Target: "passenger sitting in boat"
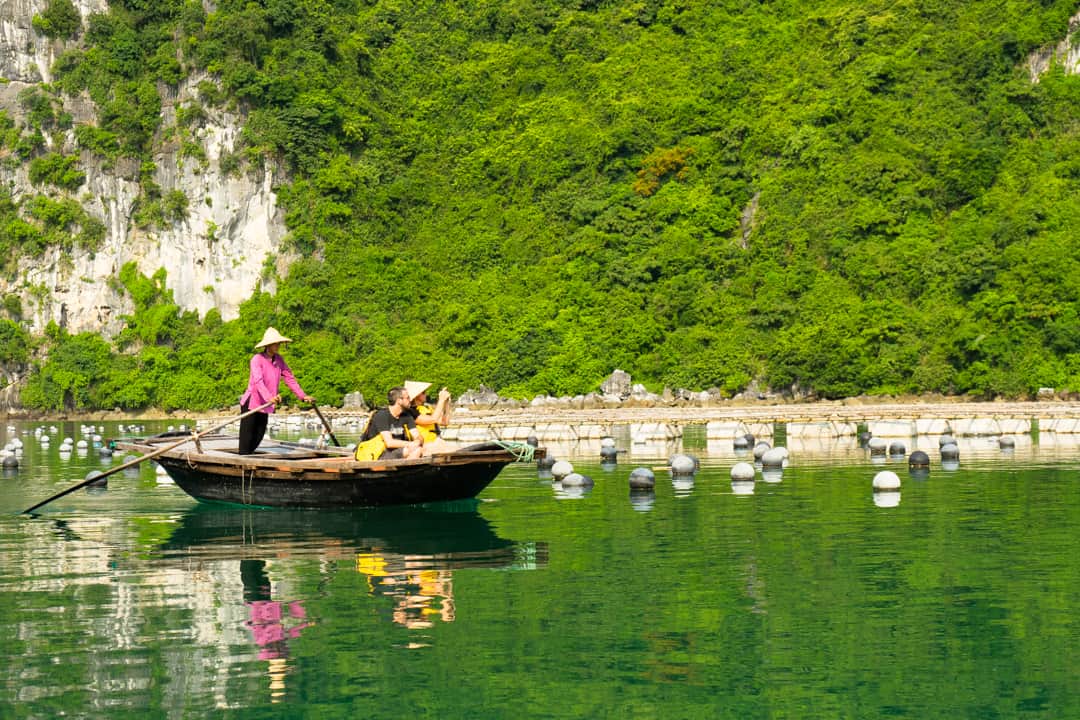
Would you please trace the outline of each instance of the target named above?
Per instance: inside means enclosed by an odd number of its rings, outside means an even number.
[[[372,459],[410,459],[419,458],[423,452],[423,439],[416,430],[416,425],[409,410],[411,399],[405,387],[399,386],[391,389],[388,393],[388,405],[375,411],[368,424],[357,450],[357,459],[362,459],[362,453],[369,450],[371,441],[380,439],[384,449]]]
[[[405,381],[404,386],[411,398],[411,406],[407,412],[411,415],[424,442],[423,455],[453,452],[458,446],[441,438],[441,428],[449,426],[451,413],[450,392],[444,387],[439,392],[438,399],[434,408],[428,404],[426,392],[431,382]]]

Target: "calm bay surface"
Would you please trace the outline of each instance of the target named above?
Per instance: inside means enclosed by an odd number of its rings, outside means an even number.
[[[0,678],[0,718],[107,717],[275,717],[812,718],[1080,718],[1080,492],[1080,447],[1069,441],[1024,438],[1007,454],[988,438],[962,443],[959,468],[942,469],[935,439],[918,439],[933,461],[928,479],[910,478],[905,460],[875,460],[852,443],[794,447],[780,481],[733,487],[728,471],[742,457],[690,430],[679,445],[629,447],[614,468],[600,466],[598,445],[551,448],[596,481],[587,493],[554,486],[529,465],[507,467],[477,501],[427,507],[340,511],[260,510],[198,504],[156,472],[152,463],[112,475],[107,490],[77,491],[27,517],[19,511],[122,460],[100,457],[96,448],[60,456],[61,438],[84,439],[79,423],[60,423],[47,449],[32,434],[45,423],[5,423],[0,445],[17,436],[25,443],[19,471],[0,476]],[[659,468],[653,495],[631,495],[626,478],[633,467],[658,467],[676,449],[697,454],[703,465],[692,481],[675,481]],[[881,469],[895,471],[904,483],[898,496],[873,495],[870,482]],[[119,436],[116,423],[99,423],[105,438]]]

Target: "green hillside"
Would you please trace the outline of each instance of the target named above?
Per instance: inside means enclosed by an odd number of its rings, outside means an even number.
[[[203,100],[248,110],[244,162],[284,162],[294,180],[278,189],[287,213],[291,247],[302,254],[274,295],[256,294],[233,323],[179,313],[163,281],[126,272],[122,279],[140,308],[114,346],[93,335],[29,338],[14,320],[0,321],[9,352],[46,353],[22,396],[27,406],[210,408],[234,403],[245,384],[248,354],[268,323],[297,340],[285,354],[307,390],[328,403],[355,389],[375,398],[406,376],[422,376],[458,392],[484,384],[510,396],[587,393],[617,366],[650,387],[718,388],[731,395],[750,384],[826,397],[933,392],[990,397],[1027,397],[1043,386],[1080,391],[1080,246],[1072,238],[1080,210],[1080,79],[1054,69],[1032,84],[1025,59],[1064,38],[1077,3],[1051,0],[823,0],[816,2],[480,0],[476,2],[321,0],[220,1],[209,16],[198,2],[122,0],[78,31],[64,24],[66,0],[53,0],[38,29],[82,37],[82,47],[57,62],[55,93],[89,92],[100,108],[99,128],[81,130],[80,143],[107,157],[151,157],[160,102],[155,83],[174,83],[196,68],[219,76],[222,90],[207,87]],[[169,203],[147,188],[147,207],[168,217]],[[0,201],[0,221],[19,223],[16,210]],[[74,172],[55,158],[38,172]],[[187,123],[199,122],[195,103],[181,114]]]

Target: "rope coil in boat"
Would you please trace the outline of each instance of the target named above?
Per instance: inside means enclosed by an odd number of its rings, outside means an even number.
[[[495,440],[493,442],[514,455],[516,462],[532,462],[534,457],[535,447],[525,442]]]

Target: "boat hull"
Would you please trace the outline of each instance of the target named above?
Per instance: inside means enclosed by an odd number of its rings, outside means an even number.
[[[464,466],[424,466],[404,467],[393,471],[345,472],[319,478],[311,473],[296,474],[290,477],[271,476],[280,474],[240,468],[233,474],[230,468],[192,468],[183,460],[160,458],[159,462],[179,487],[197,500],[272,507],[368,507],[416,504],[473,498],[491,483],[507,462],[472,463]]]
[[[252,455],[237,455],[235,438],[212,436],[175,444],[175,434],[146,439],[116,442],[116,447],[154,457],[181,490],[201,501],[272,507],[370,507],[432,503],[473,498],[486,488],[505,466],[522,458],[510,448],[496,443],[483,443],[454,452],[415,460],[355,461],[348,451],[336,449],[316,450],[281,441]]]

